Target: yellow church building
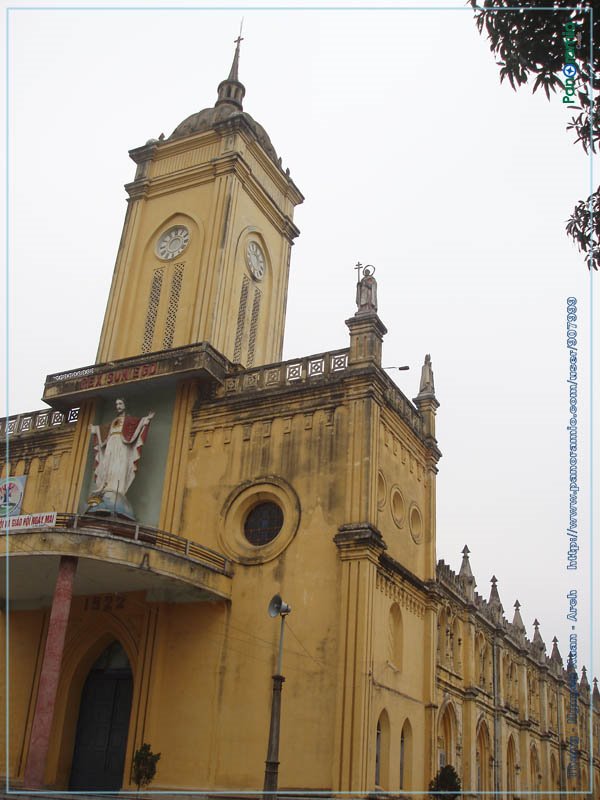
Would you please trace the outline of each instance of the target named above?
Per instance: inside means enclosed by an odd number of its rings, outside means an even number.
[[[494,577],[488,599],[477,594],[466,547],[458,572],[436,558],[436,476],[441,455],[435,433],[437,403],[431,359],[425,356],[417,398],[408,399],[380,366],[385,327],[377,313],[377,284],[370,268],[359,269],[355,298],[348,296],[348,347],[281,362],[295,206],[304,200],[263,129],[243,108],[245,89],[238,77],[239,39],[229,76],[219,84],[216,104],[186,118],[169,136],[129,151],[136,166],[95,365],[47,376],[43,393],[47,408],[1,420],[0,431],[9,436],[2,497],[8,568],[2,626],[7,648],[9,729],[1,728],[4,776],[11,790],[133,790],[132,758],[144,742],[161,754],[151,791],[224,792],[272,791],[366,796],[375,791],[422,797],[441,766],[452,764],[462,780],[464,796],[600,797],[600,692],[570,658],[564,663],[555,639],[549,655],[538,628],[528,641],[517,602],[512,620],[506,618]]]

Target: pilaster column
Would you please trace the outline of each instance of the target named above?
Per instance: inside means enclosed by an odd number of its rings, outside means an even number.
[[[24,786],[29,789],[40,789],[43,785],[48,751],[66,632],[69,619],[74,580],[78,559],[70,556],[61,557],[53,599],[33,721],[28,754],[24,777]]]
[[[375,778],[374,766],[375,722],[372,718],[373,612],[379,556],[386,547],[379,530],[365,523],[343,525],[334,538],[342,565],[340,638],[334,760],[333,771],[333,790],[364,793],[373,789]]]

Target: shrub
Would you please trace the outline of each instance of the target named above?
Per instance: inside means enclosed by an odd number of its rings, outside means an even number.
[[[161,753],[153,753],[151,749],[151,745],[147,743],[143,743],[140,748],[136,751],[133,758],[132,777],[138,791],[148,786],[154,778],[156,773],[156,765],[161,756]]]
[[[434,779],[430,782],[429,787],[430,797],[441,800],[455,800],[459,795],[461,791],[461,781],[453,766],[447,765],[440,768]]]

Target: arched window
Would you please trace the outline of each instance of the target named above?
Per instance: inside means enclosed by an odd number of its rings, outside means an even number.
[[[407,718],[402,726],[400,745],[400,776],[399,789],[412,789],[412,766],[413,754],[412,729],[409,721]]]
[[[388,660],[398,671],[402,671],[403,661],[403,628],[402,615],[398,603],[393,603],[390,609],[388,623]]]
[[[453,652],[453,667],[456,673],[462,673],[462,629],[460,619],[455,618],[453,626],[452,644]]]
[[[560,789],[559,775],[556,756],[552,752],[550,761],[551,775],[551,783],[550,788],[552,791],[556,791]]]
[[[507,781],[506,783],[509,799],[513,796],[517,789],[516,780],[516,767],[517,763],[516,758],[516,751],[513,737],[511,735],[508,740],[507,755]]]
[[[542,778],[539,759],[536,747],[533,743],[530,752],[530,761],[531,789],[538,791],[541,787],[541,778]]]
[[[533,670],[528,670],[527,679],[528,699],[529,717],[539,720],[539,714],[540,710],[539,705],[539,688],[537,676]]]
[[[503,681],[503,695],[504,705],[510,707],[514,706],[513,693],[514,669],[514,665],[509,655],[508,654],[504,656],[503,663],[503,669],[502,673]]]
[[[376,787],[383,789],[389,788],[389,752],[390,730],[389,717],[384,709],[380,715],[377,723],[376,732],[375,755],[375,781]]]
[[[381,783],[381,739],[382,737],[381,722],[378,720],[376,730],[376,736],[375,759],[375,785],[380,787]]]
[[[447,765],[455,765],[455,756],[456,734],[457,727],[455,711],[452,705],[448,704],[443,711],[439,719],[438,726],[438,763],[439,767]]]
[[[478,656],[479,668],[478,682],[480,687],[485,691],[490,692],[492,688],[492,675],[491,648],[488,644],[484,636],[480,633],[477,637],[477,643],[476,652]]]
[[[478,791],[488,791],[492,789],[491,770],[491,757],[490,738],[487,723],[483,720],[479,723],[476,741],[477,786]]]
[[[400,774],[399,787],[400,789],[404,788],[405,774],[405,746],[406,748],[405,733],[403,729],[401,733],[400,748]]]
[[[440,665],[446,665],[447,661],[447,657],[448,621],[446,609],[442,609],[440,613],[438,625],[438,660]]]

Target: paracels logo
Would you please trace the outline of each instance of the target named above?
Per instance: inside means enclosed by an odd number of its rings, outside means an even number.
[[[6,478],[0,482],[0,514],[4,516],[11,516],[20,513],[24,490],[24,480],[17,478]]]

